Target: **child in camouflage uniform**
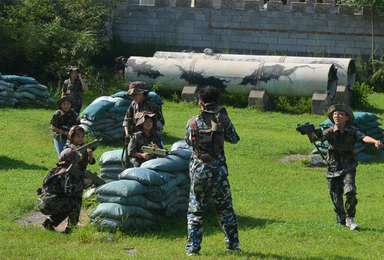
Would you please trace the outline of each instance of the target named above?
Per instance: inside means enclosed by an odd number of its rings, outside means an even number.
[[[60,155],[57,167],[52,169],[45,178],[43,182],[43,187],[37,190],[38,195],[40,195],[38,203],[38,207],[44,215],[51,215],[46,218],[42,225],[48,230],[52,230],[68,217],[70,225],[66,227],[65,233],[71,233],[71,227],[75,227],[78,222],[82,199],[82,192],[87,185],[91,184],[91,180],[87,178],[81,179],[77,179],[65,171],[71,166],[69,165],[76,165],[80,159],[80,154],[70,148],[68,148],[63,150]]]
[[[189,207],[187,216],[188,224],[188,243],[186,247],[187,255],[193,255],[198,253],[201,249],[203,225],[203,215],[207,207],[209,199],[212,198],[216,209],[218,220],[225,234],[227,246],[227,251],[240,251],[239,244],[237,217],[233,209],[231,193],[228,177],[228,172],[224,150],[223,142],[226,141],[233,144],[237,143],[240,139],[224,107],[218,107],[220,93],[217,89],[211,86],[207,86],[199,92],[199,105],[201,109],[201,114],[190,119],[187,124],[185,141],[193,147],[193,155],[192,155],[189,168],[191,181]]]
[[[61,97],[67,96],[71,96],[75,99],[77,104],[75,108],[75,110],[79,115],[81,110],[82,104],[82,93],[83,91],[87,91],[89,88],[88,84],[84,81],[81,74],[81,70],[77,67],[75,66],[71,66],[67,74],[70,76],[69,79],[65,80],[62,87],[62,92]]]
[[[331,105],[328,110],[328,117],[334,125],[322,132],[321,140],[328,140],[329,144],[327,156],[328,166],[326,174],[329,192],[333,203],[337,218],[338,225],[347,226],[352,230],[359,230],[359,226],[354,220],[357,205],[355,179],[358,163],[353,152],[353,146],[358,142],[373,143],[378,150],[383,147],[382,142],[374,139],[361,133],[356,129],[350,126],[354,120],[354,114],[346,105]],[[345,209],[343,203],[343,189],[346,197]],[[315,137],[314,132],[311,137]]]
[[[65,96],[56,101],[56,105],[59,109],[55,111],[55,112],[50,122],[51,126],[52,133],[51,134],[54,139],[54,144],[58,157],[63,149],[67,141],[67,137],[70,129],[72,126],[80,124],[80,119],[79,121],[78,113],[75,112],[73,108],[76,104],[76,102],[74,98],[70,96]]]

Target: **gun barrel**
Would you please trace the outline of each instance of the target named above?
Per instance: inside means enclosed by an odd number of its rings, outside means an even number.
[[[76,149],[76,151],[82,154],[86,152],[88,148],[94,150],[94,148],[95,148],[101,143],[102,139],[95,139],[95,140],[80,147]]]
[[[70,165],[67,171],[69,173],[73,176],[77,178],[87,178],[91,180],[94,185],[99,186],[105,184],[105,181],[96,175],[89,171],[87,171],[83,172],[77,168],[73,165]]]
[[[152,155],[152,154],[155,155],[164,156],[168,154],[168,151],[166,149],[162,149],[158,148],[153,149],[149,146],[142,146],[141,150],[142,150],[143,153],[148,153]]]

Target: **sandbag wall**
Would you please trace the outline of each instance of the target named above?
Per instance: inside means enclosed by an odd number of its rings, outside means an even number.
[[[132,101],[132,99],[128,96],[127,96],[125,91],[122,91],[110,96],[103,96],[96,99],[87,107],[84,110],[81,115],[81,125],[86,131],[90,131],[94,134],[98,134],[102,135],[105,139],[109,140],[118,139],[123,139],[125,135],[124,129],[122,125],[123,123],[124,117]],[[162,101],[162,98],[154,92],[150,92],[149,96],[157,100]]]
[[[124,169],[118,174],[119,164],[121,160],[122,150],[117,150],[104,153],[101,158],[99,164],[102,165],[100,177],[104,179],[107,183],[96,190],[96,199],[100,203],[90,216],[92,224],[102,230],[109,230],[113,231],[117,229],[126,230],[134,226],[145,227],[153,225],[160,218],[166,218],[179,211],[187,211],[188,206],[189,190],[190,182],[188,172],[189,164],[189,160],[193,150],[183,140],[176,143],[172,146],[170,154],[162,158],[152,159],[144,163],[139,167]]]
[[[0,72],[0,107],[12,107],[17,105],[21,105],[27,107],[45,107],[54,105],[54,100],[51,98],[49,93],[47,92],[48,88],[44,85],[40,84],[33,78],[29,77],[25,77],[13,75],[2,75]]]
[[[379,117],[372,113],[366,112],[354,112],[355,119],[352,125],[355,128],[366,135],[371,137],[377,140],[384,142],[384,129],[380,128],[381,123],[378,122]],[[353,149],[356,158],[360,161],[367,159],[370,157],[365,151],[365,150],[369,144],[361,143],[356,143]],[[317,149],[315,148],[312,152],[313,155],[310,156],[309,160],[312,165],[321,166],[325,166],[325,163],[322,158]],[[319,124],[323,131],[327,129],[333,125],[330,118]],[[328,141],[324,141],[324,148],[320,148],[321,153],[325,156],[329,145]],[[320,146],[322,142],[315,143]]]

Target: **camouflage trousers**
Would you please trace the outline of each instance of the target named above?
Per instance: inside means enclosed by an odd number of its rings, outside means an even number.
[[[221,227],[225,234],[227,244],[237,246],[239,245],[237,217],[233,209],[231,193],[229,182],[227,178],[227,174],[224,175],[210,178],[199,178],[196,176],[191,180],[191,184],[189,204],[189,208],[187,216],[188,226],[188,244],[186,247],[187,252],[192,251],[196,253],[200,251],[201,247],[203,232],[203,215],[205,210],[206,210],[209,199],[212,198],[215,206],[217,217]]]
[[[79,220],[82,203],[82,196],[66,196],[65,194],[61,195],[48,193],[43,193],[39,198],[38,207],[43,215],[50,215],[51,220],[53,221],[52,225],[55,227],[57,226],[68,217],[68,224],[76,226]]]
[[[346,217],[350,217],[354,218],[356,213],[356,206],[358,202],[356,198],[356,191],[357,189],[355,185],[355,180],[356,172],[349,172],[351,173],[344,174],[337,177],[327,178],[327,182],[329,191],[332,201],[334,205],[334,210],[337,216],[337,222],[341,224],[345,224]],[[343,195],[346,195],[345,207],[344,209]]]

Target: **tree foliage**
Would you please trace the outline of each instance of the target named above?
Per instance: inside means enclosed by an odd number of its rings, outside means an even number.
[[[0,11],[0,42],[1,46],[0,59],[0,72],[11,74],[28,74],[32,76],[49,76],[60,77],[64,75],[70,65],[76,65],[83,69],[91,65],[92,58],[101,54],[102,50],[108,46],[109,40],[106,36],[111,30],[108,26],[112,20],[115,0],[17,0],[12,2],[2,1],[3,7]]]

